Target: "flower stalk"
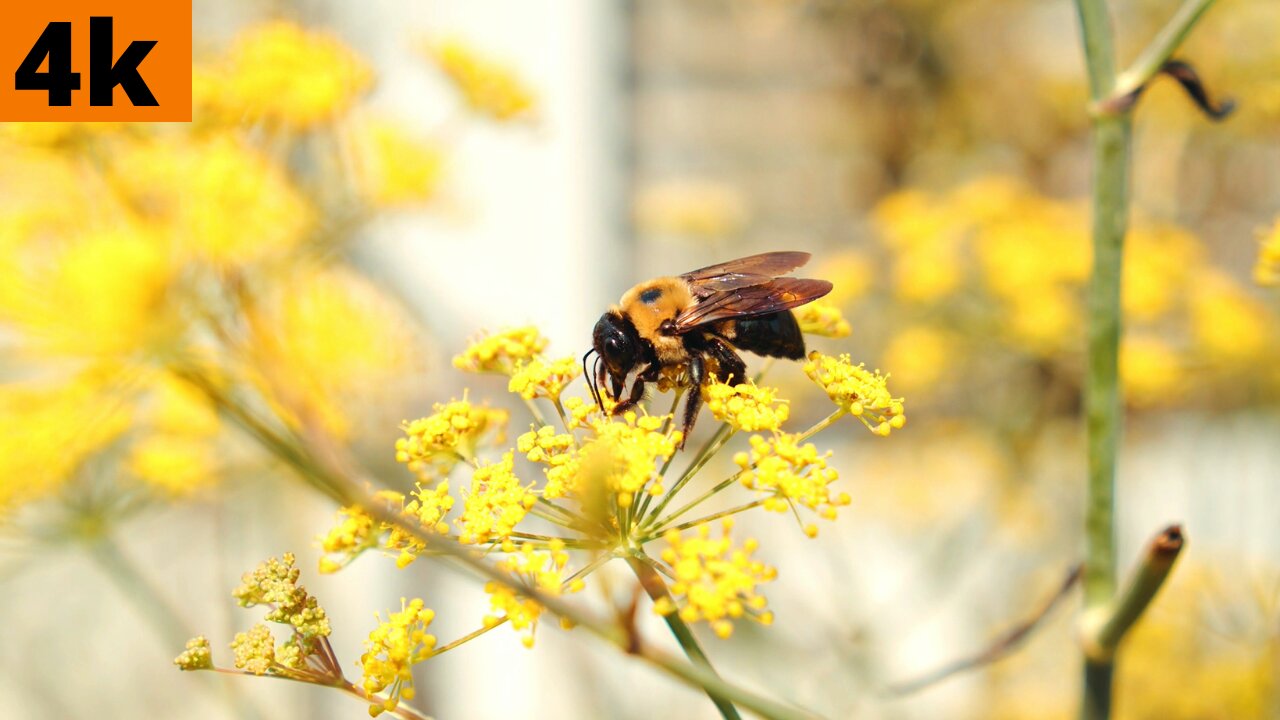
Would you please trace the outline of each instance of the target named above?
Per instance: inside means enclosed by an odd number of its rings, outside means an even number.
[[[1102,623],[1108,630],[1094,640],[1107,643],[1108,652],[1086,652],[1080,716],[1086,720],[1105,720],[1110,717],[1116,646],[1146,606],[1138,592],[1133,602],[1121,602],[1123,617],[1110,611],[1116,596],[1115,479],[1123,410],[1118,373],[1119,350],[1122,331],[1121,285],[1124,243],[1128,220],[1133,108],[1142,89],[1160,71],[1213,1],[1188,0],[1129,68],[1117,75],[1112,28],[1105,0],[1076,0],[1093,108],[1093,156],[1092,211],[1093,266],[1088,298],[1088,341],[1084,402],[1088,455],[1088,476],[1085,525],[1086,553],[1083,583],[1085,603],[1084,626],[1105,614],[1113,619]],[[1160,583],[1142,573],[1130,587],[1157,589]]]

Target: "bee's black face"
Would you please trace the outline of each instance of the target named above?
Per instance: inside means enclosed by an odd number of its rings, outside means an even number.
[[[638,334],[634,326],[620,315],[611,312],[601,316],[593,331],[593,347],[602,359],[614,387],[618,387],[639,361],[641,354],[641,348]]]

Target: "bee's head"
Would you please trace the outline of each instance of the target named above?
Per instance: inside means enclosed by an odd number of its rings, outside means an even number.
[[[617,310],[610,310],[601,316],[593,331],[593,347],[583,359],[584,371],[590,383],[594,378],[593,395],[600,404],[600,387],[604,385],[606,372],[609,380],[610,397],[616,400],[621,394],[625,379],[641,360],[643,353],[639,335],[633,323]],[[593,373],[586,373],[586,358],[593,352],[598,355]]]

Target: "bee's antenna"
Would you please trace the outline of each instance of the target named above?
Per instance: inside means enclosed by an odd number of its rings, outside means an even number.
[[[587,358],[597,351],[593,348],[585,353],[582,359],[582,366],[585,379],[593,398],[598,406],[602,405],[598,388],[593,379],[592,374],[588,372],[587,363]],[[599,360],[597,356],[596,365],[598,368]]]

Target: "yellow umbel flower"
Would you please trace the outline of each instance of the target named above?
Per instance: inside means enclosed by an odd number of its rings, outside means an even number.
[[[197,259],[221,266],[239,266],[281,256],[298,247],[314,224],[314,210],[292,182],[283,168],[233,134],[217,134],[194,141],[171,139],[143,142],[123,148],[116,161],[122,170],[115,181],[126,196],[135,203],[146,207],[173,239],[178,250]]]
[[[209,669],[213,668],[210,643],[205,636],[198,636],[186,642],[186,649],[173,661],[183,671]]]
[[[396,440],[396,459],[423,477],[429,470],[428,461],[443,459],[445,465],[449,465],[454,459],[474,457],[477,441],[488,431],[494,428],[500,437],[508,417],[507,411],[474,406],[465,399],[434,405],[434,414],[403,425],[407,437]]]
[[[577,444],[573,435],[565,433],[557,434],[552,426],[548,425],[523,434],[517,440],[517,450],[525,455],[529,461],[547,465],[544,470],[547,480],[542,491],[543,498],[553,499],[565,496],[573,486],[578,473],[579,460],[575,451]]]
[[[563,591],[576,592],[585,587],[582,579],[575,579],[566,585],[564,572],[568,561],[568,554],[564,549],[563,542],[553,541],[547,551],[536,551],[529,544],[522,544],[518,552],[508,555],[497,563],[498,568],[526,582],[531,586],[547,594],[558,595]],[[515,631],[525,633],[521,643],[527,648],[532,648],[538,620],[543,610],[540,604],[524,596],[506,584],[491,581],[485,585],[485,590],[490,596],[492,614],[485,616],[484,622],[487,627],[492,627],[505,618],[509,621]]]
[[[591,465],[593,471],[590,475],[600,478],[605,488],[616,495],[618,507],[628,507],[637,493],[646,492],[652,495],[660,495],[663,491],[658,474],[659,463],[671,457],[682,437],[681,432],[675,430],[661,431],[670,416],[638,416],[633,412],[627,412],[621,422],[599,419],[590,424],[596,437],[584,444],[579,453],[580,457]],[[583,492],[584,488],[570,488],[571,491]]]
[[[1254,279],[1261,285],[1280,285],[1280,218],[1278,218],[1272,227],[1264,233],[1261,239],[1260,253],[1254,268]]]
[[[475,111],[501,121],[511,120],[530,113],[535,105],[535,97],[511,69],[481,56],[463,42],[455,39],[430,44],[427,49],[430,56],[455,85],[469,106]]]
[[[537,359],[516,362],[508,386],[508,390],[526,399],[531,399],[540,396],[554,400],[558,400],[565,387],[581,373],[580,365],[574,356],[547,362]]]
[[[495,540],[506,540],[537,500],[530,487],[523,486],[513,472],[513,452],[507,452],[500,463],[481,466],[473,472],[470,493],[465,497],[463,513],[456,521],[461,529],[459,541],[465,544],[485,543]]]
[[[242,576],[242,584],[232,592],[241,606],[246,608],[265,604],[273,608],[265,615],[266,620],[290,625],[304,640],[328,636],[331,630],[327,616],[314,597],[310,596],[304,587],[297,585],[300,572],[294,565],[296,557],[291,553],[285,553],[281,559],[272,558]]]
[[[839,338],[848,337],[851,333],[851,327],[838,307],[826,301],[821,300],[816,302],[809,303],[794,310],[795,315],[802,333],[812,335]]]
[[[776,399],[777,390],[769,387],[759,387],[752,383],[731,385],[714,380],[702,386],[701,392],[706,405],[718,420],[729,423],[735,429],[745,431],[778,430],[790,415],[787,401]]]
[[[253,626],[250,631],[237,633],[231,644],[234,654],[234,664],[236,668],[258,675],[263,675],[277,669],[275,640],[270,630],[266,625],[259,623]]]
[[[819,454],[814,444],[800,444],[795,434],[779,433],[767,439],[757,434],[750,439],[751,451],[737,453],[733,461],[744,471],[740,481],[747,487],[768,494],[762,505],[768,511],[783,512],[797,504],[809,508],[826,520],[835,520],[837,507],[848,505],[851,499],[847,493],[831,494],[829,485],[838,478],[837,470],[828,466],[829,453]],[[807,535],[814,538],[818,533],[817,525],[809,524],[804,529]]]
[[[861,365],[852,365],[849,354],[843,354],[838,357],[827,356],[816,351],[809,353],[808,360],[803,366],[804,372],[826,392],[833,402],[860,420],[877,435],[887,436],[893,429],[900,429],[905,423],[903,403],[900,398],[893,398],[887,389],[887,377],[867,370]]]
[[[602,412],[599,406],[594,401],[590,401],[580,397],[571,397],[564,400],[563,404],[567,414],[568,427],[574,430],[590,426],[594,419],[602,417],[608,417],[608,412]],[[616,403],[606,396],[602,396],[606,411],[611,411]]]
[[[146,435],[130,448],[128,465],[133,474],[150,486],[171,497],[187,496],[209,485],[214,477],[216,463],[214,449],[205,439],[168,433]]]
[[[462,353],[454,357],[452,362],[456,368],[470,372],[493,372],[510,375],[518,362],[530,360],[540,354],[547,346],[549,342],[533,325],[505,330],[494,334],[482,336],[476,340]]]
[[[320,541],[321,548],[326,555],[321,558],[319,568],[321,573],[328,574],[335,572],[349,564],[364,551],[378,546],[382,530],[382,524],[378,522],[359,506],[341,507],[338,511],[339,522]],[[329,557],[337,554],[341,559]]]
[[[424,601],[416,598],[407,603],[402,597],[402,611],[389,613],[385,623],[375,614],[379,624],[370,634],[365,643],[367,649],[360,659],[363,676],[361,685],[369,697],[387,690],[387,699],[370,706],[369,713],[373,718],[385,711],[394,711],[401,700],[412,700],[414,696],[412,669],[414,665],[431,657],[438,639],[426,631],[436,615],[434,611],[425,607]]]
[[[454,506],[454,498],[449,494],[450,487],[448,481],[441,481],[432,488],[424,487],[420,481],[413,493],[413,499],[402,509],[405,515],[415,520],[424,530],[446,536],[450,530],[445,518]],[[385,549],[397,553],[396,566],[402,569],[410,564],[426,550],[424,543],[415,536],[397,525],[391,525],[389,535],[385,543]]]
[[[19,248],[2,248],[6,257],[0,257],[0,269],[5,279],[0,285],[0,321],[9,322],[26,341],[26,349],[55,354],[96,356],[129,354],[161,348],[181,333],[171,301],[178,266],[161,236],[140,225],[122,223],[115,227],[83,231],[65,242],[42,241]]]
[[[435,194],[444,170],[445,156],[443,148],[431,143],[414,138],[409,130],[394,123],[380,121],[371,123],[361,129],[358,177],[360,191],[372,204],[380,206],[397,206],[423,202],[431,199]]]
[[[747,539],[741,548],[734,547],[730,538],[732,519],[724,519],[721,538],[712,539],[709,525],[700,525],[693,537],[683,538],[678,531],[670,531],[664,536],[669,546],[663,550],[661,557],[670,567],[675,580],[669,588],[677,601],[663,599],[654,604],[654,610],[660,614],[678,612],[681,619],[687,623],[707,620],[718,637],[727,638],[733,633],[733,620],[746,616],[766,624],[772,623],[772,614],[764,610],[768,601],[757,592],[758,585],[774,580],[777,571],[750,557],[759,545],[754,539]]]
[[[221,88],[224,95],[220,104],[236,120],[263,121],[300,129],[328,121],[345,112],[372,84],[372,74],[365,62],[336,37],[326,33],[310,32],[292,23],[280,21],[253,27],[236,38],[222,69]]]

